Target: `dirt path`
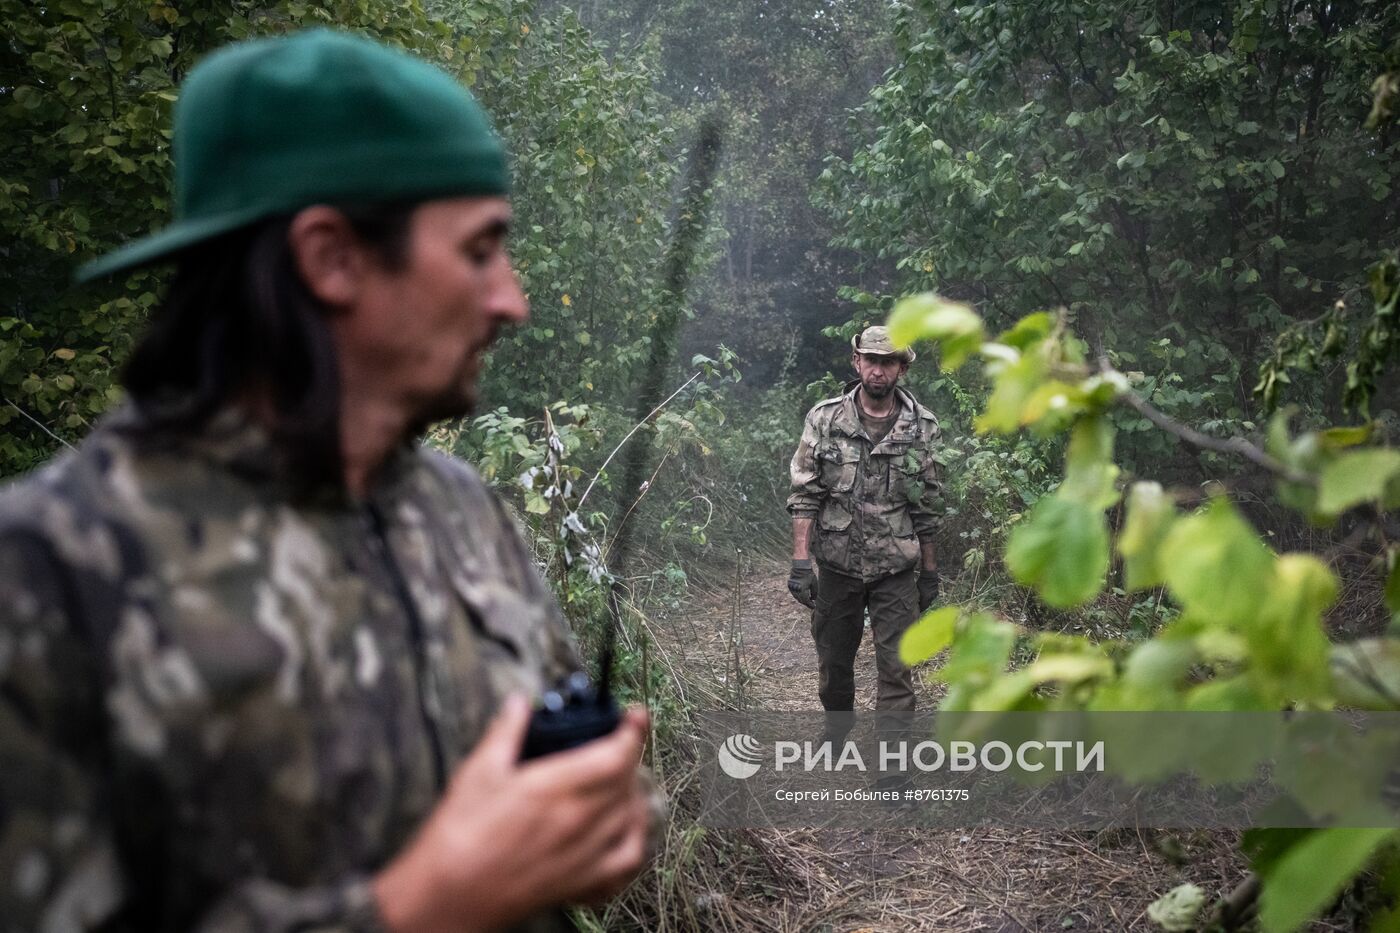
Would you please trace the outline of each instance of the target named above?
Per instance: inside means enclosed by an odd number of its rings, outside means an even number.
[[[786,890],[733,895],[746,916],[761,908],[767,929],[799,931],[912,931],[1030,933],[1042,931],[1157,930],[1144,914],[1148,903],[1178,884],[1191,880],[1216,897],[1238,883],[1246,869],[1229,835],[1109,831],[1098,833],[1046,833],[981,829],[965,831],[760,831],[751,834],[771,872],[790,884]],[[742,687],[748,709],[817,710],[816,659],[809,632],[809,613],[786,592],[786,565],[770,560],[751,560],[727,579],[694,587],[681,663],[708,667],[732,692],[736,637],[744,677]],[[875,672],[873,649],[867,632],[856,663],[857,709],[873,709]],[[920,708],[931,708],[937,704],[936,689],[919,676]]]

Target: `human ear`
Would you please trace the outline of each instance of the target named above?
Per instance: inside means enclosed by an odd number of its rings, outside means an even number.
[[[365,251],[344,213],[328,206],[318,205],[301,210],[293,218],[288,229],[288,247],[300,277],[312,295],[330,308],[344,308],[354,303],[360,288],[366,261]]]

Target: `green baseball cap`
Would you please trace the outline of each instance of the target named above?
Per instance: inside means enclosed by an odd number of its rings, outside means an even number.
[[[423,200],[439,197],[507,194],[509,183],[505,149],[480,106],[466,88],[438,67],[368,39],[318,28],[288,36],[236,43],[213,53],[190,72],[174,114],[175,219],[168,227],[82,266],[77,277],[82,281],[156,261],[204,240],[263,219],[318,203]]]

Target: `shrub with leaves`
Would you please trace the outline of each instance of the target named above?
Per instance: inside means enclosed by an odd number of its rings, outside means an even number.
[[[949,684],[943,710],[1225,710],[1332,709],[1342,705],[1400,710],[1400,638],[1384,637],[1334,646],[1324,630],[1324,614],[1337,597],[1339,581],[1326,562],[1309,553],[1275,553],[1221,489],[1199,504],[1196,490],[1175,490],[1142,478],[1124,486],[1114,455],[1112,411],[1121,408],[1186,442],[1211,444],[1274,475],[1280,498],[1318,523],[1353,513],[1375,520],[1400,507],[1400,454],[1369,424],[1290,434],[1285,412],[1276,416],[1262,447],[1242,437],[1223,442],[1170,420],[1133,393],[1128,378],[1101,358],[1092,361],[1061,316],[1037,312],[993,337],[970,307],[925,293],[898,303],[888,323],[897,342],[937,339],[946,370],[980,359],[992,389],[977,423],[983,433],[1068,435],[1063,478],[1011,531],[1004,560],[1012,575],[1052,607],[1081,607],[1104,590],[1116,555],[1128,591],[1161,590],[1180,608],[1180,615],[1153,637],[1137,644],[1030,631],[986,613],[946,607],[924,616],[906,635],[902,655],[914,663],[947,648],[950,656],[935,675]],[[1327,905],[1342,885],[1377,852],[1400,839],[1391,831],[1322,830],[1293,837],[1286,850],[1256,863],[1264,878],[1260,913],[1267,930],[1290,930]],[[1400,624],[1400,545],[1384,544],[1374,570],[1385,575],[1388,606]],[[1126,518],[1115,536],[1106,512],[1126,498]],[[1018,641],[1033,654],[1030,664],[1008,669]],[[1373,540],[1386,541],[1377,524]]]
[[[1395,70],[1366,92],[1395,51],[1400,5],[1375,0],[1344,4],[1250,0],[1200,4],[1139,0],[1112,2],[967,3],[962,0],[909,0],[892,6],[897,60],[854,117],[864,142],[849,156],[830,156],[817,195],[841,226],[837,244],[851,249],[891,295],[931,289],[972,300],[998,329],[1038,308],[1064,306],[1071,324],[1125,372],[1143,373],[1142,393],[1158,408],[1217,436],[1251,428],[1250,371],[1279,329],[1314,316],[1320,300],[1339,294],[1355,305],[1365,292],[1367,269],[1393,236],[1400,176],[1400,135],[1385,129],[1383,114],[1395,110]],[[1118,442],[1125,463],[1158,469],[1175,452],[1171,440],[1119,421]],[[1314,405],[1322,400],[1314,384],[1296,376],[1286,400]],[[1351,339],[1360,376],[1380,333]],[[881,303],[880,287],[867,283],[854,296]],[[1362,126],[1369,107],[1376,113],[1375,131]]]

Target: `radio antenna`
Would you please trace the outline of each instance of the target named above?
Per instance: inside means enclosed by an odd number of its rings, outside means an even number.
[[[673,231],[664,260],[663,286],[656,324],[652,330],[650,352],[636,402],[634,423],[641,423],[653,415],[659,399],[666,370],[674,355],[686,290],[697,248],[704,232],[721,146],[720,120],[715,110],[702,116],[697,136],[684,174]],[[620,524],[610,548],[607,562],[611,580],[609,595],[609,625],[605,637],[599,681],[601,695],[609,695],[617,628],[621,627],[622,571],[630,559],[631,537],[627,521]],[[650,438],[645,436],[633,440],[625,453],[620,488],[631,500],[623,515],[636,506],[644,491],[640,487],[648,468],[652,449]]]

